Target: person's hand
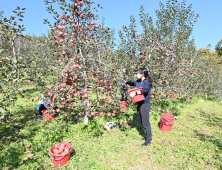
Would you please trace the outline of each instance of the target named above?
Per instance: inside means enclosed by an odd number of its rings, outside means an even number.
[[[136,95],[136,92],[132,92],[128,95],[132,98]]]

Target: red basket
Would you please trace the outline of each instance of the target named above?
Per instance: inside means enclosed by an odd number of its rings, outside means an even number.
[[[54,113],[48,114],[50,113],[46,113],[46,111],[49,109],[44,109],[46,110],[42,110],[42,112],[43,120],[47,119],[48,121],[54,118]]]
[[[175,119],[173,115],[167,114],[163,114],[161,115],[160,124],[160,130],[163,131],[171,131],[172,127],[174,123],[174,119]]]
[[[131,97],[133,103],[135,103],[145,100],[145,98],[144,94],[139,94],[135,95],[132,99]],[[133,92],[140,91],[144,88],[142,87],[138,87],[140,88],[133,89],[129,91],[128,92],[129,95],[132,91]]]
[[[67,143],[62,143],[65,144],[68,149],[69,149],[68,153],[67,153],[63,155],[58,155],[53,153],[53,149],[54,149],[56,144],[51,147],[49,151],[50,153],[49,155],[52,159],[53,164],[57,167],[60,167],[66,165],[67,163],[70,159],[70,155],[72,151],[72,149],[71,145]],[[56,143],[59,144],[63,144],[61,143]]]
[[[161,119],[165,122],[170,122],[174,121],[175,117],[174,116],[170,114],[164,114],[166,113],[162,114],[161,115]]]

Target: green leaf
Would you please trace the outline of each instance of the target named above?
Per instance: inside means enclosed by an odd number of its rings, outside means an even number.
[[[17,8],[14,10],[20,10],[20,7],[18,5]]]
[[[6,111],[2,108],[0,108],[0,113],[4,114],[5,112]]]

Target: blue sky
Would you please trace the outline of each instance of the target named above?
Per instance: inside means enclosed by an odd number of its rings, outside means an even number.
[[[214,50],[216,45],[222,37],[222,14],[221,10],[222,4],[222,0],[187,0],[187,5],[191,4],[194,11],[200,15],[198,21],[194,27],[192,36],[194,36],[197,49],[205,47],[209,44],[211,44],[211,50]],[[147,13],[155,19],[155,9],[159,9],[159,4],[158,0],[97,0],[93,0],[97,4],[101,4],[104,8],[99,10],[98,14],[100,18],[105,17],[105,25],[116,29],[116,36],[118,30],[121,29],[122,25],[129,25],[129,21],[130,15],[134,15],[137,21],[139,27],[139,15],[140,6],[144,4],[145,12]],[[40,35],[43,33],[47,33],[48,25],[43,25],[43,19],[47,18],[51,21],[53,21],[52,13],[51,15],[46,11],[46,7],[43,0],[1,0],[0,11],[4,11],[4,16],[9,17],[15,14],[11,12],[18,6],[27,8],[24,18],[23,24],[25,25],[26,30],[25,34],[36,35]],[[167,0],[162,0],[163,4]],[[178,2],[182,2],[182,0],[178,0]]]

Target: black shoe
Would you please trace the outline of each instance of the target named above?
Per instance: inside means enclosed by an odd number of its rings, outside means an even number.
[[[150,141],[146,141],[142,146],[146,146],[150,145],[151,142],[152,141],[148,142]]]

